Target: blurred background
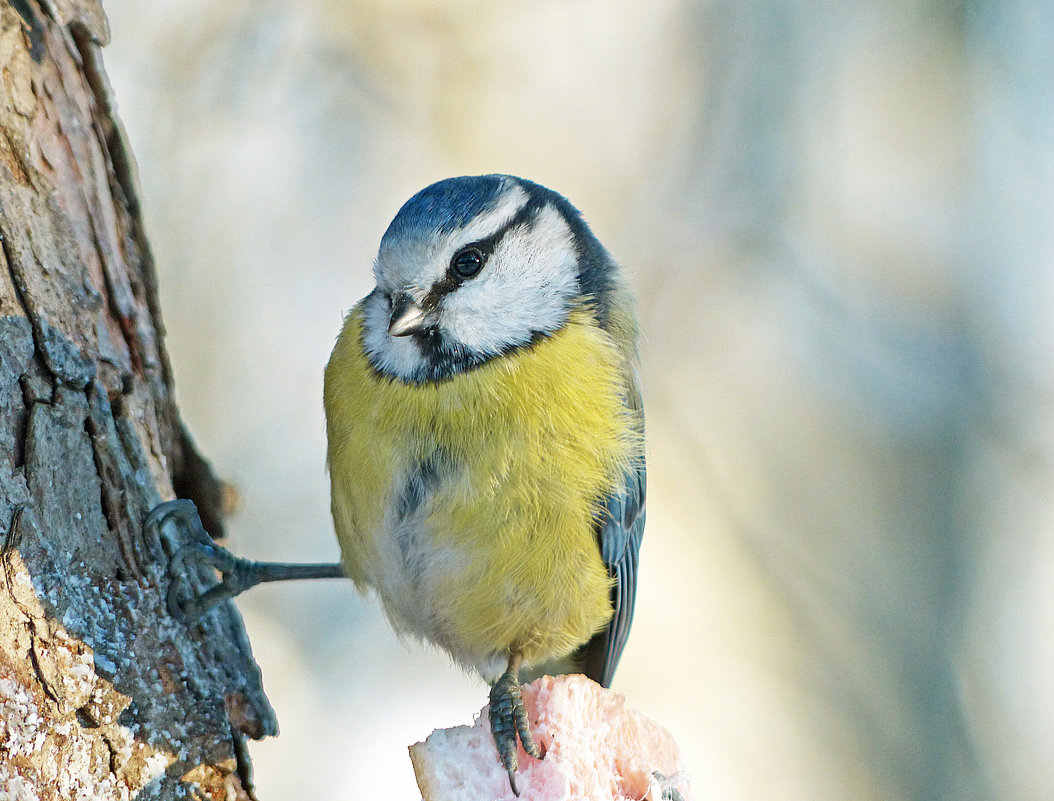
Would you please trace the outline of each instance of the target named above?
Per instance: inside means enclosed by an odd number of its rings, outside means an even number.
[[[203,451],[244,496],[231,547],[256,559],[335,560],[324,460],[321,373],[345,311],[371,288],[371,261],[386,224],[409,195],[442,176],[498,171],[524,175],[567,194],[632,276],[642,318],[650,493],[635,626],[614,687],[679,739],[698,799],[968,800],[1054,798],[1054,323],[1054,17],[1043,0],[658,0],[648,3],[601,0],[343,0],[229,2],[108,0],[113,39],[104,56],[139,165],[181,408]],[[375,603],[341,583],[258,588],[239,601],[283,734],[252,746],[260,799],[419,798],[405,749],[435,728],[468,722],[486,700],[486,688],[435,651],[394,637]]]

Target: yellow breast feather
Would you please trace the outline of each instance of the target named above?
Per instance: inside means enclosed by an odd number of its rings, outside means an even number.
[[[480,667],[517,648],[530,663],[565,655],[605,624],[611,613],[609,594],[611,582],[597,550],[595,524],[606,495],[616,490],[628,463],[642,448],[639,427],[625,404],[629,381],[625,355],[584,309],[574,310],[564,328],[538,342],[443,381],[414,384],[380,375],[370,364],[362,348],[362,308],[357,306],[348,316],[326,370],[325,391],[333,513],[345,569],[358,585],[376,587],[396,627],[409,628],[446,648],[460,661]],[[408,479],[426,463],[435,476],[409,533],[398,527],[399,500]],[[423,570],[389,563],[401,553],[386,541],[397,536],[426,537],[435,561]],[[415,603],[430,605],[423,611],[404,608],[416,590]],[[394,568],[403,584],[388,581]]]

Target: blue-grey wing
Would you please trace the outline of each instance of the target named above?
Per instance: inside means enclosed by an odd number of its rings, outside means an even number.
[[[627,639],[633,616],[639,550],[645,525],[646,469],[643,451],[626,472],[621,490],[606,499],[603,518],[597,524],[598,543],[603,561],[615,582],[611,594],[613,615],[607,626],[599,632],[578,651],[578,666],[581,671],[605,687],[609,687]],[[634,405],[639,409],[639,399]]]

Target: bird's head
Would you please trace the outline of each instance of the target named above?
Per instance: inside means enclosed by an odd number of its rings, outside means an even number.
[[[602,325],[610,293],[617,279],[617,267],[576,210],[564,197],[535,183],[503,174],[452,178],[430,185],[405,203],[383,236],[374,269],[377,287],[365,301],[364,345],[373,365],[383,373],[408,381],[441,380],[557,332],[576,306],[587,305]]]

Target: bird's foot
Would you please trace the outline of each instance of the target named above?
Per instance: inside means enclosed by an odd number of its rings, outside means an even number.
[[[543,758],[543,754],[535,743],[530,731],[529,724],[518,678],[518,672],[511,664],[509,669],[491,686],[489,715],[491,730],[500,759],[508,774],[511,788],[514,794],[519,795],[516,780],[516,773],[518,769],[517,746],[520,742],[527,754],[537,759]]]
[[[182,499],[161,503],[149,513],[143,527],[156,527],[160,533],[170,523],[176,523],[184,536],[169,561],[168,570],[169,587],[166,599],[169,614],[183,622],[193,622],[214,606],[258,583],[253,562],[236,557],[226,549],[216,543],[203,527],[193,502]],[[213,568],[221,573],[221,582],[210,585],[202,576],[201,566]]]
[[[262,582],[319,578],[344,578],[343,569],[339,563],[313,563],[297,564],[255,561],[237,557],[214,541],[203,527],[194,504],[188,500],[176,500],[160,504],[150,512],[144,523],[144,527],[156,527],[160,533],[169,522],[177,523],[185,536],[178,539],[179,545],[171,557],[168,566],[169,588],[166,601],[169,613],[175,618],[187,622],[193,622],[214,606]],[[204,580],[203,575],[211,577],[211,571],[202,573],[203,566],[220,572],[220,583]]]

